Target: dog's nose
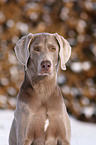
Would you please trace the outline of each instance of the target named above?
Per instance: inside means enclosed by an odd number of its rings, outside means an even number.
[[[51,62],[47,60],[46,61],[42,61],[41,64],[41,68],[44,70],[49,70],[51,66]]]

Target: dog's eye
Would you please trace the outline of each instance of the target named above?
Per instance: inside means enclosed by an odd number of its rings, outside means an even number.
[[[35,51],[40,51],[40,48],[39,47],[35,47],[34,50]]]
[[[53,47],[52,46],[51,51],[55,51],[56,49],[57,48]]]

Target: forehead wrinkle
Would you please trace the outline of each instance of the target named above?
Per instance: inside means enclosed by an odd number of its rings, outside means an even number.
[[[40,36],[36,36],[32,43],[30,44],[33,45],[42,45],[43,41],[42,37]]]
[[[53,37],[55,36],[44,34],[40,35],[39,35],[35,37],[35,38],[31,44],[31,45],[36,46],[41,46],[45,48],[45,47],[49,46],[53,46],[57,47],[58,45],[55,38]]]
[[[52,43],[48,43],[47,46],[50,47],[57,47],[57,45]]]
[[[58,47],[58,45],[56,39],[55,40],[54,36],[49,36],[47,40],[49,41],[47,41],[48,45]]]

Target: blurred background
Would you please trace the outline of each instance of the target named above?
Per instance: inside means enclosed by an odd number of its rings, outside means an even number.
[[[67,108],[69,113],[76,118],[83,121],[92,122],[96,123],[96,4],[95,0],[64,0],[0,0],[0,109],[15,109],[16,103],[16,96],[19,90],[19,88],[22,82],[24,77],[23,66],[19,62],[16,57],[14,51],[14,47],[17,41],[23,36],[29,33],[47,32],[52,33],[57,33],[67,39],[72,47],[72,54],[70,59],[67,65],[67,70],[63,72],[60,68],[58,75],[58,83],[62,91]]]

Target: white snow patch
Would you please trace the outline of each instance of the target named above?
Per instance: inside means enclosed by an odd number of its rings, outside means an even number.
[[[91,117],[92,115],[95,111],[94,107],[92,106],[88,107],[90,106],[87,107],[87,106],[83,108],[83,112],[87,117]]]
[[[71,118],[71,126],[72,132],[71,141],[71,145],[96,145],[96,124],[82,122],[78,121],[73,118]]]
[[[0,145],[9,145],[8,141],[10,129],[12,123],[13,115],[14,114],[13,111],[9,110],[0,110]]]
[[[17,30],[18,29],[23,33],[28,33],[28,25],[25,23],[21,22],[17,22],[16,25]]]
[[[82,71],[88,71],[91,67],[91,63],[87,61],[83,62],[73,62],[71,65],[71,70],[78,73]]]
[[[88,123],[86,123],[78,121],[75,119],[71,117],[70,116],[71,124],[72,135],[71,140],[71,145],[96,145],[96,124]],[[0,145],[9,145],[8,143],[8,139],[11,125],[12,123],[14,112],[10,110],[0,110]],[[49,120],[48,118],[45,122],[45,124],[48,124],[46,125],[48,128]]]

